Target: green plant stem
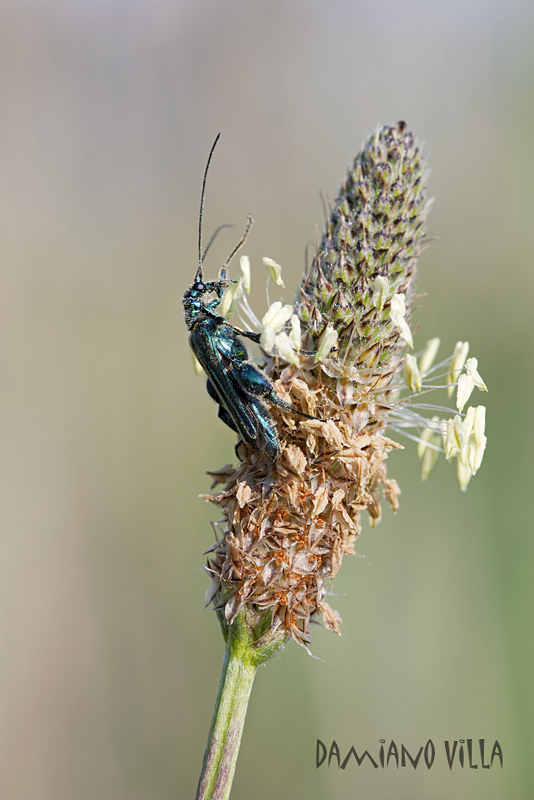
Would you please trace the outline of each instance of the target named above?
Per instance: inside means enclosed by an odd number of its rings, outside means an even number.
[[[226,650],[224,655],[216,701],[197,792],[196,800],[225,800],[229,797],[243,730],[249,698],[257,667],[257,661],[241,625],[233,624],[228,633]]]

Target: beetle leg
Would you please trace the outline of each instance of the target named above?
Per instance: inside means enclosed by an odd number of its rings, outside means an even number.
[[[244,389],[250,394],[263,398],[283,409],[299,415],[308,419],[323,421],[319,418],[300,411],[294,406],[278,397],[269,378],[259,370],[250,362],[245,362],[238,367],[239,371],[240,379]]]
[[[231,416],[222,405],[219,405],[218,413],[218,417],[231,429],[236,433],[240,433],[233,420]]]
[[[206,382],[206,389],[209,395],[218,405],[218,417],[229,427],[238,434],[239,432],[231,416],[221,403],[216,390],[212,382],[208,379]]]
[[[247,338],[256,343],[259,343],[261,334],[256,332],[246,331],[226,323],[231,330],[236,334]]]

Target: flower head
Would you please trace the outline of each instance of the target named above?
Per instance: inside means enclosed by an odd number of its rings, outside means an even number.
[[[222,510],[221,536],[211,548],[206,569],[213,580],[208,599],[217,607],[224,631],[240,613],[259,648],[276,648],[290,636],[307,649],[311,640],[309,623],[321,617],[326,628],[339,633],[340,616],[325,602],[329,587],[345,555],[352,555],[365,514],[373,527],[380,521],[382,499],[397,511],[400,491],[397,481],[387,475],[386,462],[390,451],[401,448],[389,432],[405,433],[418,441],[426,479],[441,451],[457,461],[462,489],[480,464],[485,445],[483,406],[460,414],[467,400],[464,376],[472,387],[485,388],[475,358],[466,362],[468,345],[460,342],[452,358],[434,367],[440,339],[431,339],[419,357],[406,352],[414,343],[410,324],[416,264],[424,244],[426,218],[432,204],[426,199],[426,169],[419,146],[403,122],[379,129],[367,142],[349,170],[333,206],[328,224],[293,306],[276,301],[262,318],[260,341],[265,360],[265,370],[287,408],[272,406],[267,410],[275,423],[282,455],[275,461],[242,442],[238,446],[239,464],[211,474],[223,492],[206,497]],[[452,390],[458,386],[458,413],[443,421],[432,406],[413,402],[419,393],[429,391],[440,369]],[[281,267],[270,259],[263,259],[277,284],[282,286]],[[289,410],[290,406],[320,419],[304,418]],[[244,314],[254,319],[244,295]],[[418,437],[407,432],[410,427],[419,431]]]

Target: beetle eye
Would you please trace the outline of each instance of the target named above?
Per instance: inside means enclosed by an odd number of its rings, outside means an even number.
[[[193,286],[192,288],[197,291],[200,292],[204,292],[205,290],[205,284],[202,282],[196,282]]]

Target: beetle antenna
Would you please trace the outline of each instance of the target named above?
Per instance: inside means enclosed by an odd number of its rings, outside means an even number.
[[[202,263],[204,262],[205,258],[215,239],[219,233],[222,229],[231,227],[235,227],[233,224],[227,223],[219,226],[215,231],[210,239],[209,243],[204,250],[202,257]]]
[[[199,233],[198,242],[199,264],[195,280],[197,281],[202,280],[202,268],[203,264],[202,245],[202,223],[204,203],[206,182],[209,168],[213,153],[221,134],[219,132],[211,148],[206,165],[203,179],[201,196],[199,218]]]
[[[250,214],[247,218],[247,223],[243,235],[227,259],[222,267],[223,271],[226,268],[233,257],[243,245],[247,238],[251,228],[254,221]]]

